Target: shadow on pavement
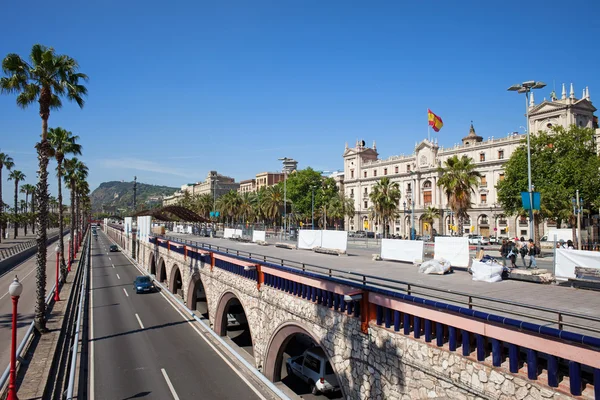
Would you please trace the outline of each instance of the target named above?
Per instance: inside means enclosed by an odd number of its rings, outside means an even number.
[[[186,319],[186,320],[174,322],[158,325],[153,326],[142,329],[137,329],[129,331],[95,338],[90,341],[97,341],[114,338],[114,337],[118,337],[141,332],[148,331],[165,328],[170,326],[174,326],[182,324],[185,324],[189,322],[193,322],[196,320],[190,319]]]

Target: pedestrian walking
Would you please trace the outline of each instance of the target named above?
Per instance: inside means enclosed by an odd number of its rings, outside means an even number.
[[[506,266],[506,259],[508,255],[509,250],[508,247],[508,243],[506,239],[503,239],[502,244],[500,249],[500,253],[502,260],[503,267],[504,266]]]
[[[517,250],[515,245],[512,241],[508,241],[508,248],[509,250],[507,256],[510,261],[510,267],[508,268],[517,268],[516,263]]]
[[[532,268],[537,269],[537,267],[536,256],[540,253],[539,249],[535,244],[532,239],[529,239],[529,245],[528,243],[530,262],[529,260],[529,265],[526,269]]]
[[[525,258],[528,253],[527,243],[524,240],[520,242],[519,250],[519,254],[520,254],[522,260],[523,268],[527,268],[527,264]]]

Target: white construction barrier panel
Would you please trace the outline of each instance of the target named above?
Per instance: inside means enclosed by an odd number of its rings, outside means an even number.
[[[225,228],[224,231],[224,238],[232,238],[235,233],[235,229],[229,228]]]
[[[434,252],[435,259],[445,259],[450,261],[453,267],[461,267],[468,268],[470,260],[469,253],[469,247],[468,238],[464,237],[435,237]]]
[[[253,233],[252,238],[252,242],[265,241],[266,241],[266,231],[260,231],[254,230]]]
[[[558,279],[576,278],[575,273],[575,267],[595,268],[600,269],[600,253],[592,251],[568,249],[556,249],[555,268],[555,277]]]
[[[234,235],[237,237],[242,237],[243,233],[242,229],[235,229],[234,231]]]
[[[307,230],[301,229],[303,230],[299,230],[298,241],[298,249],[312,249],[316,247],[321,247],[322,239],[322,230]]]
[[[328,249],[340,250],[341,251],[346,252],[347,248],[347,241],[348,235],[347,231],[341,231],[323,230],[322,233],[321,243],[321,247]]]
[[[108,218],[104,218],[104,222],[103,227],[104,232],[107,232],[108,224]]]
[[[124,220],[124,229],[126,237],[130,237],[132,230],[132,217],[125,217]]]
[[[409,262],[413,262],[416,260],[424,260],[424,241],[418,240],[408,240],[386,239],[381,239],[381,250],[380,255],[382,259]]]
[[[152,222],[151,223],[152,216],[144,216],[142,217],[137,217],[137,240],[147,242],[150,234]]]

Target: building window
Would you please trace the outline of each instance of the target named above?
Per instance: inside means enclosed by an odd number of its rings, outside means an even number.
[[[397,166],[395,166],[395,173],[398,174],[399,172],[399,167]]]
[[[504,173],[500,173],[499,176],[499,181],[503,181],[505,177]]]
[[[367,171],[364,171],[364,175],[363,173],[365,179],[366,177],[367,179]]]
[[[487,202],[487,194],[481,194],[481,204],[486,204]]]
[[[406,168],[407,172],[410,172],[411,170],[410,164],[407,164]]]
[[[373,171],[373,176],[376,177],[377,175],[377,171],[375,168]]]
[[[368,193],[368,188],[365,187],[364,190],[364,194],[367,195]]]
[[[425,181],[423,185],[423,188],[427,189],[432,187],[431,181],[427,180],[429,181]]]
[[[487,187],[487,179],[485,175],[483,175],[482,177],[481,175],[480,182],[480,186],[485,187]]]
[[[368,202],[366,201],[364,201],[364,209],[367,209],[368,207]]]
[[[351,177],[352,178],[354,178],[354,170],[352,170],[350,171]]]
[[[412,191],[411,188],[411,183],[408,183],[407,186],[407,192],[411,192]]]
[[[498,153],[498,159],[504,159],[504,150],[499,150]]]
[[[386,168],[384,168],[384,175],[387,175],[388,171],[388,169]]]
[[[352,189],[354,188],[350,189],[350,198],[354,198],[354,189]]]
[[[424,203],[426,206],[431,204],[432,202],[432,192],[430,191],[426,191],[423,193],[423,197]]]
[[[480,153],[480,162],[486,161],[485,160],[485,153]]]

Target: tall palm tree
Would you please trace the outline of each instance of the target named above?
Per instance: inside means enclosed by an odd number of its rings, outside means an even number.
[[[264,214],[265,218],[271,221],[275,225],[278,217],[281,213],[284,203],[284,194],[281,185],[275,185],[273,186],[267,187],[264,193],[264,197],[262,199],[262,207]]]
[[[89,192],[89,186],[86,180],[87,176],[87,167],[81,163],[85,169],[78,169],[78,178],[76,184],[76,210],[77,220],[78,226],[76,231],[84,233],[85,222],[84,215],[84,204]]]
[[[438,181],[438,186],[442,187],[446,195],[449,206],[457,216],[459,221],[460,233],[462,237],[463,220],[468,218],[467,210],[472,206],[471,195],[474,192],[474,186],[478,184],[481,174],[475,168],[472,158],[465,155],[461,157],[454,155],[446,160],[443,166],[438,167],[438,173],[441,175]]]
[[[213,212],[213,195],[208,193],[200,195],[195,198],[194,207],[198,214],[208,219],[212,210]]]
[[[75,101],[82,109],[87,88],[79,82],[87,80],[87,75],[78,72],[79,66],[76,60],[66,55],[56,54],[54,49],[38,44],[34,44],[30,53],[30,63],[23,59],[18,54],[10,53],[2,60],[2,70],[8,76],[0,78],[0,92],[5,93],[18,93],[16,100],[18,107],[25,108],[34,103],[39,103],[39,114],[42,120],[42,127],[41,140],[36,146],[39,164],[38,175],[39,179],[36,191],[36,197],[38,204],[38,212],[36,216],[36,223],[38,227],[37,238],[37,271],[36,275],[37,295],[34,320],[36,328],[39,332],[46,332],[46,307],[45,303],[47,231],[48,209],[48,185],[47,181],[48,173],[47,168],[51,151],[51,147],[47,140],[48,124],[51,109],[58,110],[62,105],[61,97],[65,97],[71,101]]]
[[[25,175],[21,171],[17,170],[12,170],[9,175],[8,180],[12,180],[15,182],[14,203],[14,238],[17,238],[18,234],[18,214],[17,216],[18,208],[18,188],[19,182],[25,179]]]
[[[327,207],[327,216],[331,218],[336,226],[336,229],[338,226],[338,221],[343,221],[345,217],[353,218],[355,212],[354,201],[350,198],[345,196],[344,192],[339,191],[337,196],[333,197],[329,203]]]
[[[75,238],[77,237],[76,204],[77,182],[82,175],[85,179],[87,176],[87,168],[84,163],[79,160],[75,157],[63,160],[64,173],[63,177],[65,184],[69,186],[70,194],[71,219],[70,224],[70,233],[72,245],[70,249],[70,260],[74,259],[74,249]]]
[[[432,238],[433,236],[433,223],[435,219],[439,218],[440,214],[439,209],[436,208],[432,206],[428,206],[425,210],[422,216],[422,220],[429,225],[429,233]]]
[[[4,204],[2,200],[2,170],[5,166],[7,170],[11,170],[14,165],[13,159],[5,153],[0,153],[0,216],[4,211],[4,207],[3,209]],[[4,235],[5,225],[4,221],[0,223],[0,244],[2,238]]]
[[[52,149],[52,154],[57,162],[58,194],[58,202],[60,205],[58,212],[59,234],[59,251],[61,255],[61,268],[65,274],[66,267],[64,246],[63,233],[64,229],[63,212],[62,182],[63,166],[62,166],[65,155],[72,154],[77,155],[81,155],[82,146],[77,143],[79,136],[75,135],[61,127],[50,128],[48,134],[48,140]]]
[[[21,186],[20,192],[25,194],[25,213],[29,212],[28,207],[27,209],[27,204],[29,196],[31,193],[33,199],[33,194],[35,190],[34,186],[30,184],[25,184]],[[26,222],[24,226],[24,232],[26,236],[27,234],[27,227],[28,223]],[[31,212],[33,213],[33,208],[32,206]]]
[[[239,214],[243,221],[241,222],[245,223],[248,221],[254,221],[254,210],[252,205],[253,201],[254,193],[244,192],[246,193],[241,194],[240,198],[239,207]]]
[[[382,177],[373,187],[369,197],[373,204],[373,208],[372,212],[378,221],[382,221],[384,228],[384,237],[388,238],[389,230],[388,221],[397,217],[398,213],[398,205],[401,198],[401,194],[398,182],[391,182],[388,177]]]

